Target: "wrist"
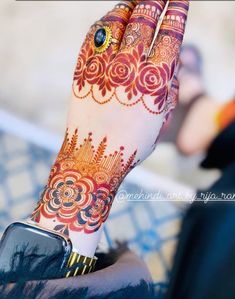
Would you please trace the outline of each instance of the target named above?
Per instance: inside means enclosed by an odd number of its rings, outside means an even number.
[[[74,246],[74,250],[83,255],[92,257],[100,239],[103,224],[107,218],[116,192],[122,180],[132,166],[135,156],[135,152],[124,164],[123,155],[124,147],[113,153],[108,153],[107,146],[107,139],[103,138],[97,147],[94,148],[91,133],[82,141],[78,140],[78,131],[75,130],[72,135],[67,133],[64,143],[53,167],[47,184],[39,202],[30,219],[42,226],[69,236]]]
[[[68,234],[62,233],[62,234],[67,236],[71,242],[72,244],[73,252],[75,252],[84,256],[91,258],[93,258],[102,234],[103,229],[101,225],[99,230],[91,234],[86,234],[83,232],[79,232],[71,230],[70,230]],[[34,223],[36,224],[43,229],[53,231],[57,234],[57,233],[61,234],[61,232],[56,229],[55,228],[56,225],[64,225],[63,223],[59,223],[55,224],[55,222],[51,219],[49,219],[43,216],[41,216],[40,221],[36,222],[37,221],[32,220],[32,216],[27,222],[30,223]]]

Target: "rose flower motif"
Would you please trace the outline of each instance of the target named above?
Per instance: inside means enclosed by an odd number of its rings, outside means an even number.
[[[83,74],[84,72],[84,68],[86,64],[88,52],[92,51],[90,49],[89,51],[88,44],[86,47],[82,48],[82,49],[78,58],[73,80],[76,84],[78,86],[78,90],[81,91],[81,89],[85,86],[85,82]]]
[[[116,57],[109,66],[107,70],[107,75],[110,81],[110,83],[113,87],[124,86],[129,86],[135,79],[137,71],[136,68],[136,62],[132,55],[121,53],[116,56]]]
[[[103,58],[102,56],[95,56],[91,58],[86,67],[84,71],[84,77],[90,85],[91,84],[99,84],[103,77],[105,72],[106,66],[106,62]]]
[[[136,84],[139,91],[144,94],[153,94],[158,90],[166,85],[167,79],[164,72],[160,67],[157,67],[152,64],[148,63],[143,63],[139,68],[139,75],[136,81]]]

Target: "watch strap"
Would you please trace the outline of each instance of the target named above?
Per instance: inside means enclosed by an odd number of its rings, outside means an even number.
[[[94,269],[96,262],[97,258],[95,257],[92,258],[84,256],[76,252],[72,252],[69,258],[66,269],[66,277],[70,277],[87,274],[94,271]]]

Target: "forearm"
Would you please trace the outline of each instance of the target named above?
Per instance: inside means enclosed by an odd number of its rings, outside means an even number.
[[[97,119],[91,116],[95,114],[92,110],[92,101],[86,115],[78,112],[82,110],[81,103],[72,98],[70,105],[66,135],[62,147],[52,168],[48,182],[42,194],[38,205],[30,218],[41,226],[57,231],[69,236],[76,251],[83,255],[92,257],[99,242],[103,224],[107,218],[116,192],[123,179],[133,165],[135,157],[135,151],[128,156],[124,155],[126,149],[121,145],[111,144],[112,139],[108,131],[111,129],[105,125],[102,130],[97,131]],[[86,107],[89,105],[86,101]]]
[[[76,250],[81,254],[88,256],[93,256],[99,240],[103,224],[107,218],[117,190],[123,179],[135,164],[144,160],[154,150],[161,127],[170,110],[175,106],[178,87],[174,74],[178,60],[180,46],[183,36],[188,7],[188,1],[179,2],[171,0],[169,6],[151,52],[147,57],[152,42],[159,17],[164,8],[166,1],[152,1],[143,9],[144,3],[138,4],[131,15],[134,6],[133,2],[126,2],[118,5],[100,21],[92,26],[85,40],[78,59],[73,82],[73,93],[70,105],[67,128],[67,132],[64,143],[51,172],[48,183],[37,206],[31,218],[41,225],[63,233],[70,237]],[[96,43],[96,35],[100,32],[105,32],[105,41],[100,49]],[[144,35],[145,30],[148,34]]]

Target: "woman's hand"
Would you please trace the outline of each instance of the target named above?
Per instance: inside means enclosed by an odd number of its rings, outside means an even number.
[[[48,183],[43,193],[40,201],[31,218],[41,225],[63,233],[69,235],[78,252],[84,255],[93,256],[95,250],[100,237],[101,228],[108,216],[116,192],[120,184],[128,172],[138,163],[144,160],[155,148],[157,137],[166,117],[176,104],[178,86],[176,76],[180,47],[182,42],[188,10],[188,1],[160,1],[129,1],[120,3],[110,12],[91,27],[80,52],[73,80],[73,94],[69,111],[67,134],[62,148],[52,169]],[[168,7],[159,31],[155,38],[155,33],[159,18],[164,9],[166,4]]]
[[[143,161],[153,150],[162,124],[170,111],[175,107],[178,89],[176,74],[180,48],[183,37],[188,7],[188,1],[170,1],[168,8],[158,35],[154,38],[156,28],[161,14],[166,5],[166,1],[139,1],[131,14],[130,4],[118,4],[116,8],[92,26],[86,38],[79,55],[73,83],[74,100],[77,104],[76,106],[86,114],[82,122],[86,123],[93,133],[108,137],[107,144],[115,150],[122,144],[125,148],[124,156],[128,157],[136,151],[135,161]],[[98,37],[102,36],[102,30],[106,32],[107,43],[97,48],[93,40],[98,31]],[[70,119],[78,118],[77,109],[72,109]]]

